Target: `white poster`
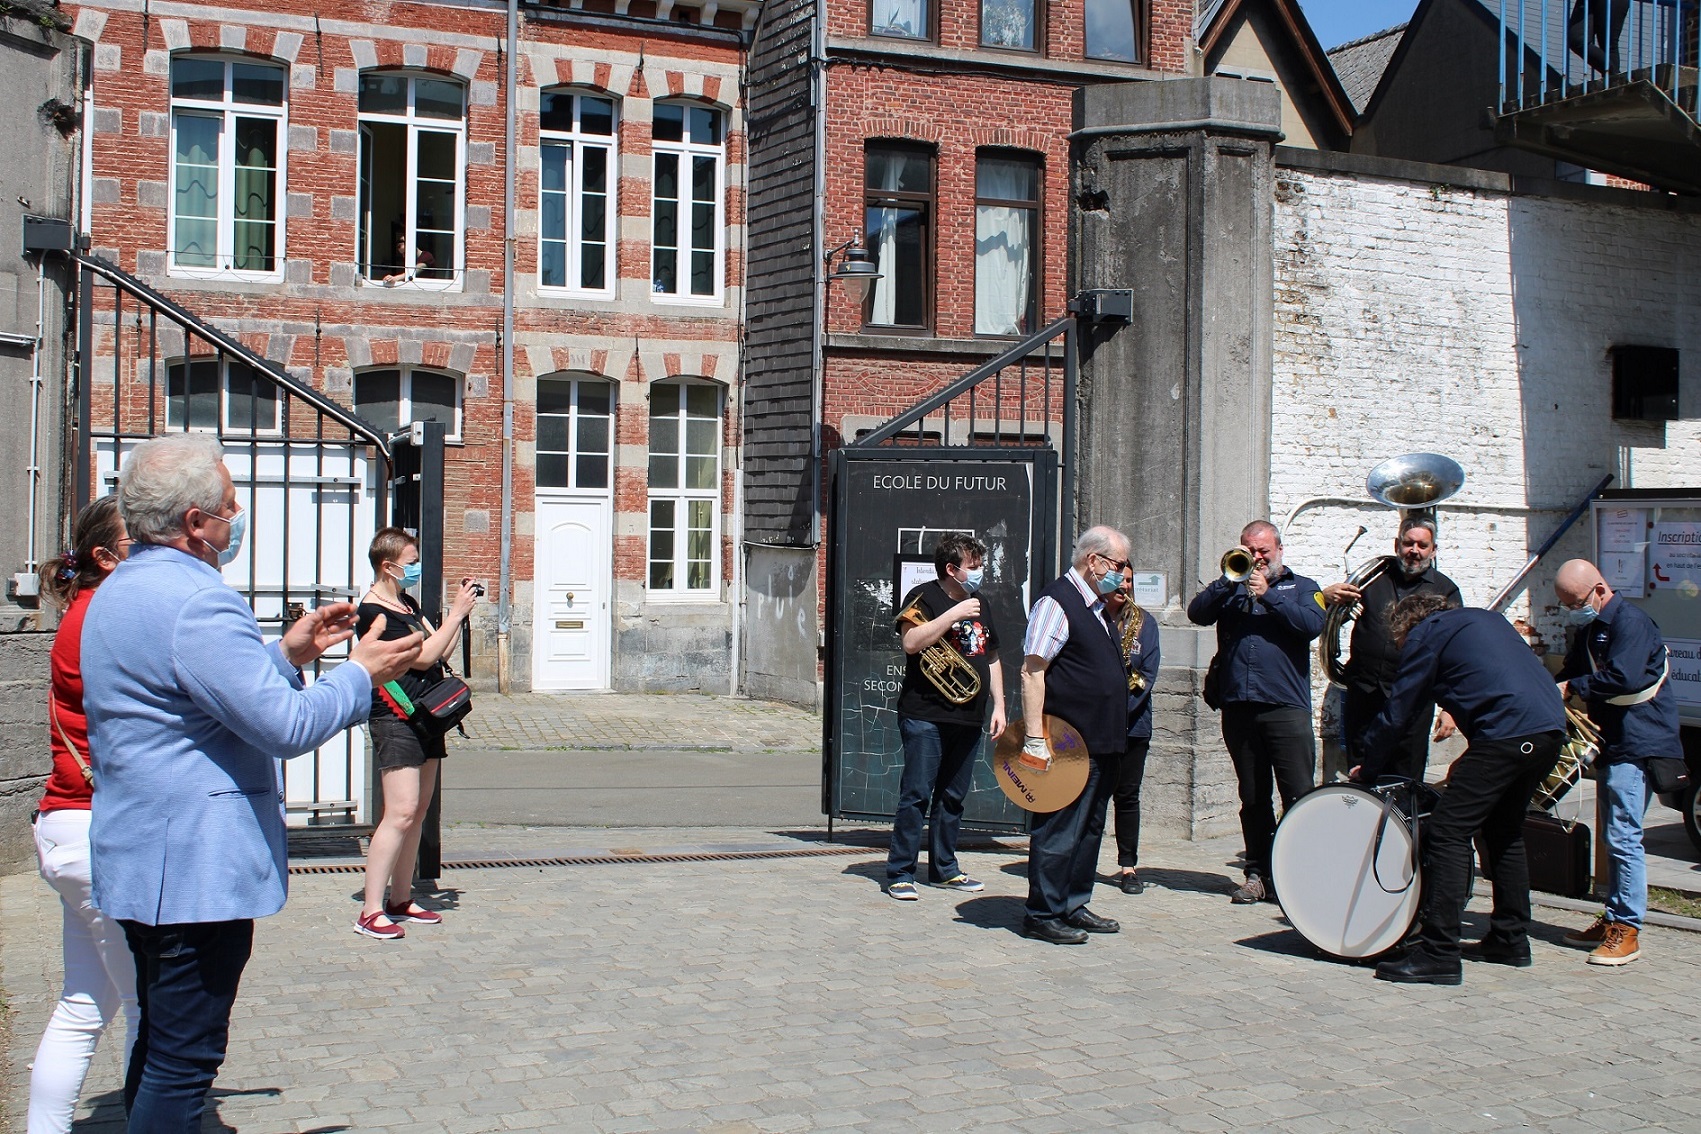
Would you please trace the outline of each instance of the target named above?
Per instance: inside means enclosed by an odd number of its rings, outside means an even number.
[[[1689,598],[1701,593],[1701,523],[1656,523],[1653,527],[1653,540],[1650,548],[1647,577],[1649,590],[1674,590]]]
[[[935,564],[931,561],[924,562],[903,562],[900,571],[900,591],[897,599],[901,602],[913,589],[938,578]]]
[[[1701,705],[1701,640],[1689,639],[1666,639],[1666,644],[1670,652],[1668,681],[1672,686],[1678,702],[1688,705]]]
[[[1597,511],[1597,523],[1598,547],[1602,553],[1639,551],[1644,548],[1648,537],[1647,510],[1642,508],[1602,508]]]
[[[1167,581],[1164,573],[1135,571],[1132,577],[1133,598],[1136,604],[1148,610],[1162,610],[1167,604]]]

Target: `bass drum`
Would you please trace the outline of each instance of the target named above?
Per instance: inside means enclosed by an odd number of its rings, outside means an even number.
[[[1274,836],[1271,870],[1278,901],[1291,924],[1314,946],[1337,957],[1355,959],[1376,956],[1400,942],[1417,918],[1421,886],[1415,863],[1415,843],[1409,819],[1381,795],[1356,785],[1335,783],[1321,786],[1297,800],[1281,819]]]

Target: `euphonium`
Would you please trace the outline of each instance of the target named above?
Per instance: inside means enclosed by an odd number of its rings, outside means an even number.
[[[1255,568],[1256,559],[1253,553],[1243,546],[1236,546],[1223,554],[1220,564],[1224,579],[1232,583],[1239,583],[1249,579]]]
[[[952,704],[961,705],[973,700],[980,693],[981,681],[978,671],[959,652],[942,639],[923,649],[917,656],[922,675]],[[923,626],[929,621],[913,603],[898,616],[901,621],[907,621],[916,626]]]

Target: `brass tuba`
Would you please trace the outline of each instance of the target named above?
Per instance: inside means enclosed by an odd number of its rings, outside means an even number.
[[[978,672],[960,653],[942,639],[920,651],[917,658],[923,676],[952,704],[961,705],[972,701],[981,691],[981,680]],[[929,621],[913,603],[898,615],[898,619],[921,627]]]
[[[1434,453],[1416,453],[1391,458],[1374,467],[1366,478],[1366,493],[1377,502],[1403,511],[1425,509],[1453,496],[1463,487],[1465,476],[1462,467],[1450,458]],[[1338,684],[1345,683],[1344,666],[1341,659],[1341,635],[1347,622],[1363,613],[1362,601],[1329,606],[1319,644],[1319,659],[1329,680]],[[1391,566],[1390,557],[1380,556],[1356,569],[1347,581],[1362,592]]]

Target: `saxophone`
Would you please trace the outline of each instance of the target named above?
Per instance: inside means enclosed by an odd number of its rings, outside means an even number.
[[[978,672],[957,650],[942,639],[921,650],[917,657],[922,675],[952,704],[963,705],[973,700],[980,693],[981,681]],[[929,620],[914,603],[899,614],[898,618],[915,626],[925,625]]]
[[[1124,613],[1121,640],[1121,650],[1128,673],[1128,692],[1138,694],[1146,688],[1146,681],[1143,675],[1136,670],[1133,660],[1133,647],[1146,616],[1144,610],[1137,604],[1130,601]]]

